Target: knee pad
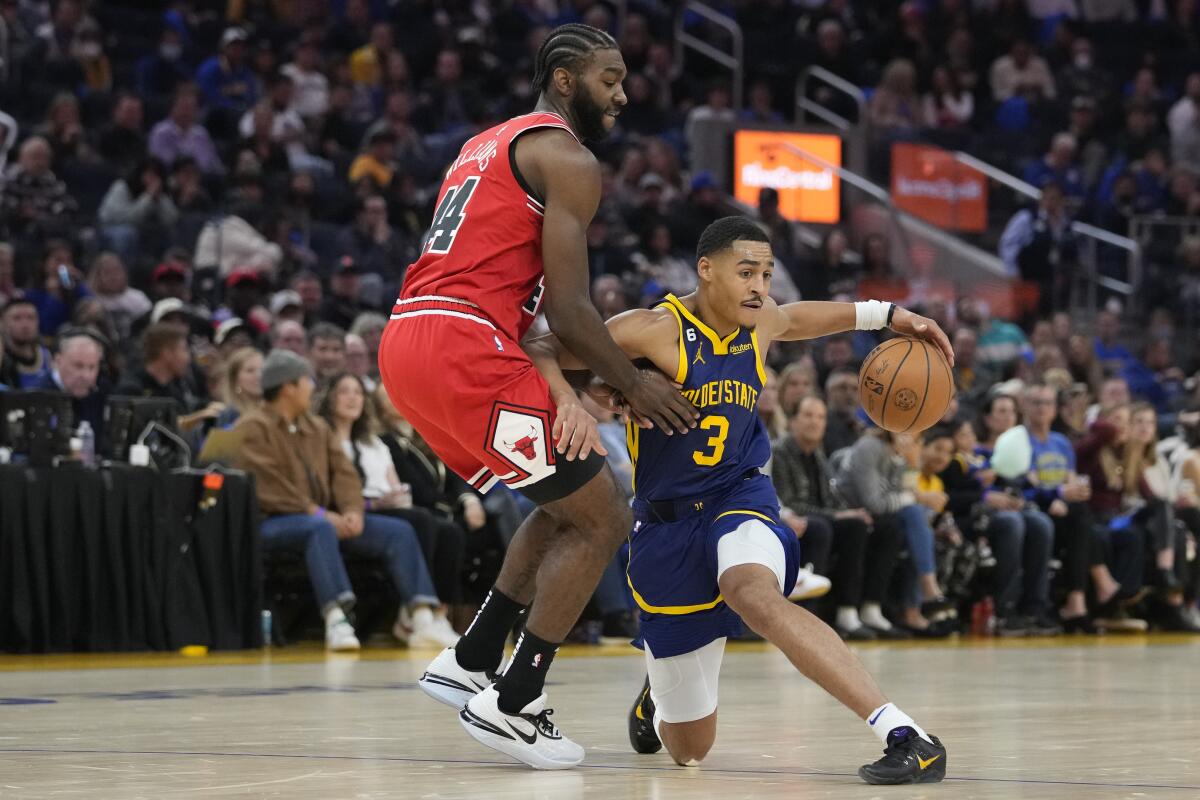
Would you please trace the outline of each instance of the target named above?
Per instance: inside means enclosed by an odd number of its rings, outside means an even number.
[[[717,548],[718,567],[717,572],[718,582],[725,571],[732,567],[747,564],[758,564],[766,567],[774,573],[781,593],[785,585],[787,572],[787,559],[783,546],[775,532],[758,519],[750,519],[719,540]]]
[[[656,708],[656,715],[661,721],[676,724],[700,720],[714,713],[717,707],[719,674],[726,638],[720,638],[696,650],[678,656],[656,659],[647,646],[645,654],[652,695]]]

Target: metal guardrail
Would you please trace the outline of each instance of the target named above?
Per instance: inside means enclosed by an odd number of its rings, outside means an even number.
[[[860,88],[826,69],[815,65],[806,68],[797,80],[795,102],[799,111],[798,122],[805,123],[809,114],[814,116],[844,132],[850,131],[858,125],[863,125],[867,122],[866,97]],[[809,83],[814,77],[825,84],[847,95],[854,100],[858,114],[858,122],[852,122],[807,97]]]
[[[879,202],[887,208],[902,236],[906,239],[909,232],[916,233],[958,258],[995,278],[1006,280],[1010,277],[1001,260],[996,256],[965,242],[937,227],[903,210],[896,208],[888,191],[882,187],[855,173],[825,160],[802,147],[785,143],[783,148],[826,170],[831,171],[848,184],[858,189]],[[912,272],[911,247],[904,247],[903,252]]]
[[[744,76],[744,43],[742,30],[736,21],[697,0],[687,0],[676,13],[674,32],[675,44],[675,60],[677,69],[681,69],[685,49],[690,49],[730,70],[732,74],[732,107],[739,115],[743,108]],[[694,14],[723,29],[730,35],[732,52],[728,53],[717,48],[708,42],[687,32],[685,28],[686,17],[690,14]]]
[[[1073,220],[1071,228],[1073,233],[1085,240],[1093,257],[1088,260],[1089,282],[1087,289],[1089,304],[1094,310],[1096,298],[1095,288],[1099,286],[1123,295],[1130,299],[1130,305],[1134,304],[1141,281],[1142,265],[1142,250],[1139,242],[1083,222]],[[1037,187],[967,153],[953,150],[952,154],[956,161],[981,173],[990,179],[1034,201],[1040,200],[1042,192]],[[1123,250],[1127,253],[1127,281],[1100,274],[1097,268],[1099,243]]]

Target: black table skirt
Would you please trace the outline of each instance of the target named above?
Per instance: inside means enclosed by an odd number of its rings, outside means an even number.
[[[216,650],[261,647],[261,561],[257,506],[252,476],[228,470],[215,506],[199,509],[204,472],[191,470],[160,474],[152,469],[114,465],[95,470],[72,465],[48,470],[0,464],[0,651],[15,652],[158,650],[201,644]]]

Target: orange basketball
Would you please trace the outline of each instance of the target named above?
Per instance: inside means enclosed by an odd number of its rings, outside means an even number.
[[[945,357],[935,345],[924,340],[901,336],[884,342],[870,353],[864,362],[859,375],[860,402],[870,418],[879,426],[893,433],[922,431],[932,426],[944,415],[955,392],[953,374]]]

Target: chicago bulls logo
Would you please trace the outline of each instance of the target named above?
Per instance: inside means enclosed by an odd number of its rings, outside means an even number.
[[[535,444],[538,440],[537,432],[534,426],[530,424],[529,434],[513,442],[501,440],[510,453],[518,453],[528,460],[534,460],[536,456]]]

